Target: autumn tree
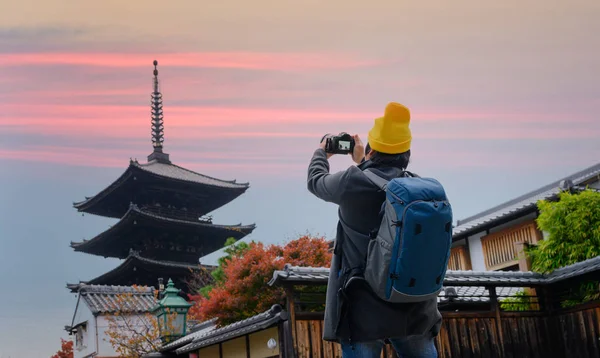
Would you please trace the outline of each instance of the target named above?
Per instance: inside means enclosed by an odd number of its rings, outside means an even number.
[[[307,235],[294,240],[283,246],[275,245],[265,245],[261,243],[252,242],[246,247],[234,247],[229,251],[228,258],[221,261],[219,267],[222,271],[222,276],[217,276],[214,287],[205,295],[201,294],[191,297],[196,303],[190,310],[189,316],[201,320],[217,318],[217,325],[224,325],[247,318],[267,310],[275,303],[283,304],[284,294],[283,289],[279,287],[271,287],[267,285],[275,270],[281,270],[286,263],[297,266],[309,266],[326,267],[330,265],[331,255],[328,251],[328,244],[324,238],[311,237]]]
[[[133,286],[134,290],[130,292],[126,292],[116,295],[114,301],[110,303],[111,307],[112,315],[107,316],[108,328],[106,331],[107,339],[120,358],[140,358],[145,354],[158,351],[162,344],[157,318],[151,313],[141,309],[135,296],[143,293],[148,288],[137,286]],[[172,329],[176,318],[176,313],[169,313],[167,320],[167,329]],[[154,290],[154,298],[157,299],[158,291]]]
[[[225,245],[224,255],[218,259],[218,267],[210,273],[212,280],[211,284],[205,285],[196,290],[191,290],[199,293],[206,298],[208,298],[210,293],[215,285],[222,285],[225,281],[225,275],[223,269],[233,256],[239,256],[249,249],[249,245],[242,241],[237,243],[235,238],[231,237],[226,240]],[[193,280],[199,275],[193,274]]]
[[[50,357],[53,358],[74,358],[73,345],[73,341],[69,340],[65,340],[61,338],[61,349],[55,354]]]

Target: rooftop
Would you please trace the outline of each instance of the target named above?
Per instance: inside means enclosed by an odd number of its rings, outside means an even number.
[[[103,314],[126,310],[130,312],[139,313],[149,312],[151,308],[155,306],[156,302],[153,287],[144,287],[97,285],[84,285],[79,285],[78,293],[94,314]],[[118,299],[119,295],[125,294],[129,296],[126,301],[126,307],[121,307],[122,305]]]
[[[444,282],[444,286],[489,286],[506,287],[539,286],[553,284],[572,277],[594,272],[600,271],[600,256],[558,269],[548,274],[543,274],[532,272],[475,271],[458,271],[448,270]],[[275,271],[268,285],[283,284],[327,284],[329,272],[329,268],[298,267],[286,265],[283,270]]]
[[[92,239],[79,242],[71,242],[71,247],[78,251],[107,257],[126,258],[131,247],[136,247],[142,240],[146,241],[154,237],[147,234],[148,226],[152,227],[151,232],[161,236],[161,242],[166,243],[165,233],[172,234],[183,247],[190,246],[194,251],[190,254],[186,251],[187,256],[192,256],[195,260],[222,247],[228,237],[233,237],[238,240],[249,234],[255,229],[256,225],[217,225],[205,221],[173,218],[160,215],[148,210],[139,208],[136,204],[130,204],[130,208],[120,220],[105,231],[97,235]],[[164,251],[167,256],[170,252]]]
[[[244,189],[248,187],[250,183],[236,183],[236,180],[232,180],[228,181],[219,179],[198,173],[173,164],[168,164],[155,161],[151,161],[147,163],[141,164],[136,161],[132,161],[131,165],[148,172],[161,177],[194,183],[195,183],[224,188]]]
[[[180,347],[182,347],[192,342],[197,339],[207,336],[208,334],[216,329],[216,323],[217,319],[216,318],[203,322],[199,325],[195,327],[192,331],[185,336],[175,341],[165,345],[161,349],[161,351],[170,351]]]
[[[163,195],[163,200],[172,200],[184,201],[195,206],[200,204],[203,214],[209,212],[233,200],[250,188],[248,183],[238,183],[234,180],[228,181],[211,177],[168,163],[159,162],[155,160],[142,164],[135,160],[130,160],[129,166],[115,181],[95,195],[72,205],[79,211],[104,216],[120,218],[127,209],[128,205],[133,201],[137,204],[143,204],[141,200],[147,199],[148,193],[140,190],[144,186],[158,185],[167,196]],[[182,198],[180,193],[187,193]]]
[[[570,181],[575,186],[583,185],[593,179],[600,180],[600,163],[578,172],[528,193],[509,201],[467,218],[458,221],[456,226],[453,230],[453,235],[455,239],[483,230],[488,227],[492,226],[504,219],[512,217],[535,209],[539,200],[547,200],[556,196],[560,191],[560,187],[561,183]]]
[[[224,341],[228,340],[271,327],[280,322],[288,319],[288,313],[282,309],[280,305],[274,305],[269,310],[254,316],[217,329],[196,332],[189,335],[194,335],[192,342],[180,348],[176,349],[176,354],[181,354],[189,352]],[[187,338],[187,336],[162,348],[161,351],[172,350],[174,346],[181,345],[180,341]]]
[[[132,272],[136,272],[135,277],[149,282],[141,283],[144,285],[151,285],[158,282],[158,277],[171,277],[178,287],[185,290],[185,284],[179,280],[180,276],[186,276],[192,272],[208,266],[199,264],[195,265],[169,261],[163,261],[151,259],[140,256],[139,252],[130,249],[130,255],[117,267],[91,280],[74,284],[67,284],[67,288],[73,292],[77,292],[81,285],[103,285],[109,283],[116,283],[124,285],[130,285],[126,281],[131,278]],[[147,276],[141,276],[144,272]]]

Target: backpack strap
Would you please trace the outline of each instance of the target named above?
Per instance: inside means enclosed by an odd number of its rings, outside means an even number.
[[[377,175],[368,169],[367,169],[363,171],[363,172],[368,179],[373,183],[378,186],[381,190],[386,191],[387,187],[389,181]]]

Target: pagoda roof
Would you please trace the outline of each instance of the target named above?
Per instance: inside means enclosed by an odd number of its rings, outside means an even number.
[[[142,245],[141,241],[154,238],[143,228],[151,227],[153,233],[157,233],[155,237],[159,241],[165,236],[160,236],[161,232],[167,235],[185,234],[184,240],[177,238],[178,243],[185,246],[191,246],[198,250],[196,258],[203,256],[222,248],[229,236],[238,240],[249,234],[256,228],[256,224],[246,225],[221,225],[213,224],[207,221],[197,220],[193,221],[163,216],[153,212],[149,209],[142,209],[132,203],[124,216],[113,226],[91,239],[80,242],[71,242],[71,246],[76,251],[107,257],[126,258],[130,255],[129,251],[131,248],[142,250],[138,245]]]
[[[153,161],[143,164],[141,164],[135,161],[132,161],[132,165],[150,173],[167,178],[218,187],[222,188],[245,189],[250,185],[247,183],[236,183],[236,180],[227,181],[204,175],[176,165],[172,164]]]
[[[82,286],[97,285],[128,286],[134,285],[154,287],[158,284],[158,278],[170,278],[174,281],[176,286],[187,292],[185,278],[192,273],[204,269],[210,269],[214,268],[213,266],[196,264],[196,265],[170,261],[163,261],[146,258],[142,256],[137,251],[131,250],[129,256],[116,268],[88,281],[82,281],[78,283],[70,284],[66,286],[71,292],[77,292]]]
[[[177,192],[184,192],[194,195],[200,195],[204,197],[205,213],[212,211],[226,204],[245,192],[249,187],[249,183],[238,183],[234,180],[227,181],[204,175],[168,162],[152,160],[147,163],[140,163],[136,160],[130,160],[129,166],[121,176],[108,186],[97,194],[82,201],[73,204],[77,211],[111,217],[121,217],[126,209],[125,205],[135,201],[135,191],[145,182],[151,181],[161,183],[161,189],[168,192],[173,185],[181,187]],[[114,209],[114,201],[120,202],[120,208]]]

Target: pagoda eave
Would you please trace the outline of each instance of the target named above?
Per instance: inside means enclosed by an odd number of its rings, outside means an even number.
[[[118,266],[112,270],[90,280],[81,283],[88,285],[117,285],[128,286],[135,285],[156,287],[158,283],[158,279],[162,277],[165,282],[170,278],[175,282],[177,286],[187,291],[187,279],[195,272],[205,269],[210,270],[214,268],[213,266],[202,265],[198,264],[194,265],[175,262],[154,260],[142,257],[136,251],[131,251],[129,256]],[[67,288],[72,292],[76,292],[80,284],[67,284]]]
[[[96,255],[123,259],[127,257],[131,248],[140,251],[144,251],[144,244],[150,242],[154,244],[168,244],[168,237],[173,237],[174,243],[187,248],[194,260],[222,248],[226,240],[231,237],[237,240],[241,239],[254,231],[256,225],[219,225],[201,221],[194,221],[178,219],[162,216],[147,210],[141,209],[135,205],[130,205],[129,211],[114,225],[92,239],[79,242],[71,242],[71,247],[76,251]]]
[[[173,164],[156,161],[141,164],[136,161],[130,161],[130,165],[120,177],[99,193],[82,201],[73,203],[74,208],[81,212],[102,216],[116,218],[122,217],[130,203],[143,204],[144,195],[141,191],[142,184],[154,183],[156,187],[165,192],[179,193],[193,202],[188,204],[199,205],[201,209],[199,213],[203,215],[225,205],[243,194],[249,187],[249,183],[238,183],[234,180],[227,181],[214,178],[197,173]]]

